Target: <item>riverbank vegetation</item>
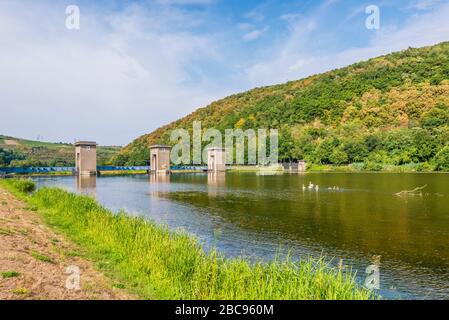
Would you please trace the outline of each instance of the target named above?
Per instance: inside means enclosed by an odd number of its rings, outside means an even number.
[[[25,194],[29,194],[35,191],[36,186],[35,186],[34,182],[28,179],[20,179],[22,180],[16,179],[10,179],[12,180],[7,180],[7,183],[13,187],[16,190],[20,192]]]
[[[112,277],[119,279],[124,286],[143,298],[160,299],[369,299],[374,297],[372,293],[358,286],[352,273],[332,268],[322,260],[305,260],[296,262],[288,258],[271,262],[250,263],[241,258],[227,259],[215,251],[206,253],[196,239],[183,232],[173,232],[142,218],[133,217],[124,212],[116,214],[100,206],[94,199],[54,188],[43,188],[29,195],[29,181],[0,180],[0,185],[9,189],[41,214],[46,222],[85,249],[89,258],[97,263],[100,269]]]
[[[449,61],[449,41],[431,47],[413,48],[351,65],[347,67],[284,84],[260,88],[227,97],[157,130],[134,141],[113,157],[113,163],[120,165],[143,164],[149,157],[148,144],[174,144],[169,140],[171,130],[178,128],[192,129],[192,121],[202,121],[202,128],[215,128],[221,130],[236,128],[244,129],[275,128],[280,130],[279,145],[280,161],[291,161],[303,159],[315,165],[345,166],[356,163],[363,163],[362,170],[371,171],[382,171],[386,168],[411,166],[411,171],[449,171]]]
[[[438,171],[443,173],[449,171],[449,169],[443,170],[436,170],[435,166],[431,165],[427,163],[412,163],[401,165],[393,165],[378,163],[356,163],[345,165],[321,164],[314,164],[312,163],[307,165],[307,171],[311,172],[368,172],[401,173],[429,173]]]
[[[95,269],[95,265],[84,257],[83,249],[48,227],[35,209],[22,201],[2,187],[2,181],[0,181],[0,301],[7,300],[106,300],[129,299],[134,298],[129,293],[115,285],[114,281]],[[67,289],[68,270],[75,273],[79,268],[81,272],[81,280],[79,288],[72,290]],[[22,182],[13,182],[14,185],[27,193],[34,188],[34,183],[27,181]],[[76,286],[76,281],[70,283]]]

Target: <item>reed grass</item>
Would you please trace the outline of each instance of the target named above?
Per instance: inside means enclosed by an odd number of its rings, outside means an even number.
[[[33,181],[29,179],[10,179],[12,180],[7,180],[9,183],[11,185],[18,191],[22,193],[30,193],[34,191],[36,187]]]
[[[329,299],[334,300],[370,299],[374,297],[371,292],[360,287],[355,282],[354,275],[332,268],[321,259],[317,260],[308,259],[297,262],[287,257],[270,262],[251,263],[241,258],[227,259],[216,251],[208,253],[204,251],[196,238],[184,232],[173,232],[146,219],[131,216],[124,212],[114,213],[98,204],[94,199],[55,188],[44,187],[31,195],[22,197],[31,205],[35,206],[47,222],[84,248],[88,258],[96,262],[98,267],[133,292],[146,299],[238,299],[251,300],[255,299],[294,300],[298,299],[317,300]]]

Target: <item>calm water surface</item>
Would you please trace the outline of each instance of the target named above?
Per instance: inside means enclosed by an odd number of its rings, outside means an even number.
[[[176,174],[158,177],[138,176],[106,177],[95,178],[53,177],[35,178],[39,186],[48,185],[59,186],[75,191],[94,195],[100,203],[115,211],[124,209],[132,214],[144,216],[175,229],[182,228],[197,236],[206,248],[216,247],[227,256],[243,256],[253,259],[270,259],[280,252],[292,251],[296,258],[310,256],[333,258],[336,264],[342,258],[345,265],[357,272],[359,281],[363,283],[366,268],[375,256],[381,256],[380,278],[381,294],[386,298],[432,299],[449,299],[449,174],[323,174],[285,175],[229,174],[223,175],[199,174]],[[399,197],[394,193],[426,185],[422,195]],[[310,183],[320,186],[318,190],[302,189]]]

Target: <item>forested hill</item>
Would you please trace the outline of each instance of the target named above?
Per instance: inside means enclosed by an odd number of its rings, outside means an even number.
[[[412,48],[304,79],[283,84],[255,89],[244,93],[236,94],[215,102],[185,117],[137,139],[124,148],[113,160],[116,164],[143,164],[149,157],[148,145],[169,142],[170,131],[175,128],[192,128],[192,121],[201,120],[203,128],[213,127],[223,130],[227,128],[280,128],[280,159],[285,160],[305,159],[312,163],[329,164],[364,163],[366,167],[375,167],[379,164],[401,165],[411,163],[422,163],[441,170],[449,170],[449,106],[449,41],[434,46],[416,49]]]
[[[54,143],[21,139],[0,134],[0,167],[33,167],[48,166],[74,166],[75,162],[75,147],[73,144],[61,143]],[[98,146],[97,152],[99,165],[108,164],[109,159],[118,152],[120,148],[115,146]]]

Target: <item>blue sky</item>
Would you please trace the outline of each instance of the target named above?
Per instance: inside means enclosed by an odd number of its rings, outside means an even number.
[[[102,144],[125,144],[139,136],[223,97],[259,86],[269,85],[297,79],[412,46],[417,47],[449,40],[449,0],[382,0],[378,1],[334,0],[264,0],[206,0],[100,1],[0,0],[0,110],[1,122],[0,133],[32,139],[41,136],[46,140],[71,142],[75,139],[95,140]],[[81,12],[81,30],[68,30],[65,26],[66,6],[76,4]],[[371,4],[380,8],[380,30],[369,30],[365,27],[366,9]]]

